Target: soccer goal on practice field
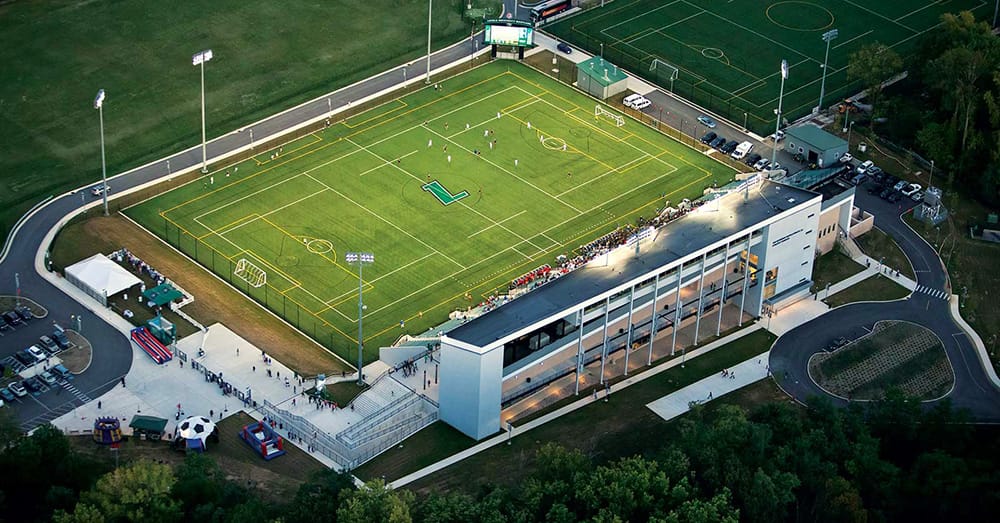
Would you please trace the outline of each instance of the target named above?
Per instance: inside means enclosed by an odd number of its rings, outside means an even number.
[[[258,288],[266,284],[266,272],[245,258],[241,258],[237,263],[234,272],[235,276],[245,281],[253,287]]]
[[[652,62],[649,71],[657,73],[657,79],[665,75],[670,83],[670,91],[673,92],[673,82],[678,79],[679,72],[678,68],[658,58],[654,58]]]
[[[621,127],[625,125],[625,121],[623,117],[612,112],[606,109],[600,105],[596,105],[594,113],[596,119],[597,118],[604,117],[609,119],[615,123],[617,127]]]

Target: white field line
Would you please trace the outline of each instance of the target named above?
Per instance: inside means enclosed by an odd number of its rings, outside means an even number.
[[[867,31],[847,40],[844,41],[834,46],[833,45],[833,49],[837,49],[854,41],[855,40],[862,38],[873,32],[875,30],[869,30]]]
[[[522,178],[511,171],[503,167],[483,156],[482,160],[498,169],[499,170],[511,176],[551,198],[565,206],[582,215],[582,211],[573,206],[568,203],[562,201],[550,193],[539,187],[527,180]],[[445,136],[433,130],[428,128],[429,131],[444,139],[449,141],[457,147],[467,152],[471,153],[471,150],[454,141],[449,139]]]
[[[533,244],[522,236],[497,222],[493,219],[466,204],[460,200],[455,203],[458,203],[468,210],[493,223],[521,240],[537,248],[539,247]],[[391,164],[393,168],[397,169],[415,180],[419,183],[423,183],[420,177],[403,168],[397,164]],[[379,159],[384,161],[383,157],[365,147],[350,140],[348,142],[363,149],[369,154]],[[527,258],[531,258],[521,253]]]
[[[250,220],[242,222],[228,229],[223,228],[216,231],[219,234],[227,234],[243,226],[254,222],[262,218],[269,216],[286,208],[297,204],[305,200],[321,194],[327,191],[326,187],[289,203],[267,212],[267,213],[260,215]]]
[[[494,223],[470,235],[469,238],[474,237],[492,228],[497,226],[502,223],[510,220],[515,218],[520,215],[525,213],[527,210],[523,210],[509,217]]]
[[[614,28],[632,21],[639,18],[645,17],[656,11],[673,5],[679,2],[681,0],[675,0],[675,1],[667,3],[659,7],[650,10],[638,15],[632,17],[601,29],[601,32],[610,38],[618,39],[607,34],[606,32]]]
[[[439,120],[447,116],[465,109],[472,106],[481,104],[484,101],[514,89],[521,90],[518,86],[514,85],[487,95],[474,101],[457,107],[438,116],[436,116],[427,120],[428,123]],[[410,129],[416,128],[420,126],[415,126]]]
[[[885,16],[862,5],[860,5],[850,0],[843,0],[844,2],[854,6],[862,10],[866,11],[879,18],[881,18],[889,22],[893,23],[910,31],[917,33],[917,31],[910,27],[895,20],[889,18]]]
[[[394,228],[414,240],[458,266],[465,268],[465,266],[444,254],[420,239],[414,236],[404,229],[395,224],[390,220],[388,220],[342,193],[333,188],[309,174],[305,175],[324,186],[332,192],[354,205]]]
[[[763,34],[724,17],[713,12],[705,10],[698,6],[686,0],[680,0],[696,8],[701,9],[706,13],[711,15],[725,22],[742,29],[757,36],[762,39],[768,41],[793,53],[814,61],[820,62],[804,54],[793,48],[787,46],[777,41],[770,38]]]
[[[560,197],[574,191],[602,178],[610,174],[621,172],[621,169],[640,161],[652,157],[648,153],[627,162],[598,176],[570,188],[555,196]]]
[[[372,285],[382,279],[422,261],[438,253],[432,252],[412,261],[376,278],[365,282]],[[353,289],[324,302],[325,305],[329,307],[331,303],[338,301],[346,297],[353,295]]]
[[[389,165],[392,162],[387,162],[367,170],[359,174],[359,177],[370,173],[380,169]],[[417,153],[419,151],[415,150],[398,157],[397,161],[407,157]]]

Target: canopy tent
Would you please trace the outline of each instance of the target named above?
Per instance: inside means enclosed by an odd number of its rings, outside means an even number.
[[[186,440],[187,448],[204,452],[206,440],[215,430],[215,423],[203,416],[192,416],[182,421],[175,429],[179,438]]]
[[[104,305],[107,305],[107,297],[120,293],[134,286],[141,285],[141,280],[102,254],[95,255],[70,266],[65,269],[65,276],[68,281],[99,301]]]
[[[134,415],[128,426],[136,431],[159,435],[164,432],[168,420],[163,418],[141,415]]]
[[[147,290],[142,293],[143,301],[147,303],[151,303],[156,306],[161,306],[174,300],[183,297],[183,294],[177,290],[169,283],[162,284]]]

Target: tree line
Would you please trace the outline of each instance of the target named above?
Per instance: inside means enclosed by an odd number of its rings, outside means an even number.
[[[933,160],[936,168],[951,185],[989,205],[1000,205],[1000,43],[988,22],[979,20],[969,11],[942,15],[940,27],[920,38],[916,51],[904,59],[892,48],[880,43],[866,45],[851,55],[848,67],[849,78],[860,82],[867,90],[866,102],[873,105],[870,129],[894,142],[917,151],[928,160]],[[884,83],[905,70],[908,75],[889,87],[883,87]]]
[[[929,410],[893,391],[884,401],[841,409],[819,401],[805,409],[785,403],[764,404],[749,412],[732,405],[699,406],[675,423],[669,441],[653,441],[646,454],[598,464],[577,450],[542,444],[528,476],[508,487],[489,486],[470,492],[437,492],[421,497],[406,489],[394,490],[378,479],[358,490],[349,475],[323,470],[301,485],[291,500],[268,504],[241,484],[227,479],[209,454],[189,456],[177,466],[147,461],[132,462],[116,468],[72,449],[66,436],[46,425],[27,438],[11,430],[0,431],[0,516],[9,521],[102,522],[176,521],[235,522],[257,521],[372,522],[611,522],[616,521],[701,522],[906,521],[991,519],[1000,507],[1000,474],[994,465],[1000,457],[996,428],[974,426],[945,402]]]

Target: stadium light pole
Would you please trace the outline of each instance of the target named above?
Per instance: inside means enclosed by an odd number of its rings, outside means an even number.
[[[426,75],[425,84],[430,84],[431,60],[431,40],[432,18],[432,8],[433,0],[428,0],[428,28],[427,47],[426,70]]]
[[[103,117],[103,103],[106,97],[105,91],[101,88],[97,94],[94,101],[94,107],[99,111],[100,129],[101,154],[102,170],[102,191],[104,215],[108,217],[109,213],[107,196],[108,190],[106,172],[105,142],[104,138]]]
[[[345,256],[347,263],[358,263],[359,285],[358,316],[358,386],[364,386],[362,375],[363,361],[363,335],[362,324],[364,307],[362,294],[363,290],[362,270],[365,263],[374,263],[374,254],[362,252],[348,252]]]
[[[788,75],[788,64],[786,60],[782,60],[781,65],[781,81],[779,93],[778,106],[776,110],[776,125],[774,137],[774,142],[772,150],[771,164],[775,164],[778,144],[778,131],[780,130],[782,107],[782,102],[784,85]]]
[[[209,61],[214,57],[211,48],[194,54],[192,57],[192,64],[195,66],[200,66],[201,78],[201,109],[202,131],[202,143],[203,163],[201,173],[207,173],[206,131],[205,104],[205,86],[204,71],[205,63]]]
[[[832,29],[822,34],[822,38],[826,43],[826,49],[824,61],[822,68],[821,90],[819,100],[817,107],[817,113],[822,110],[822,104],[825,93],[825,78],[827,73],[828,61],[830,46],[830,42],[838,37],[839,33],[838,29]]]

